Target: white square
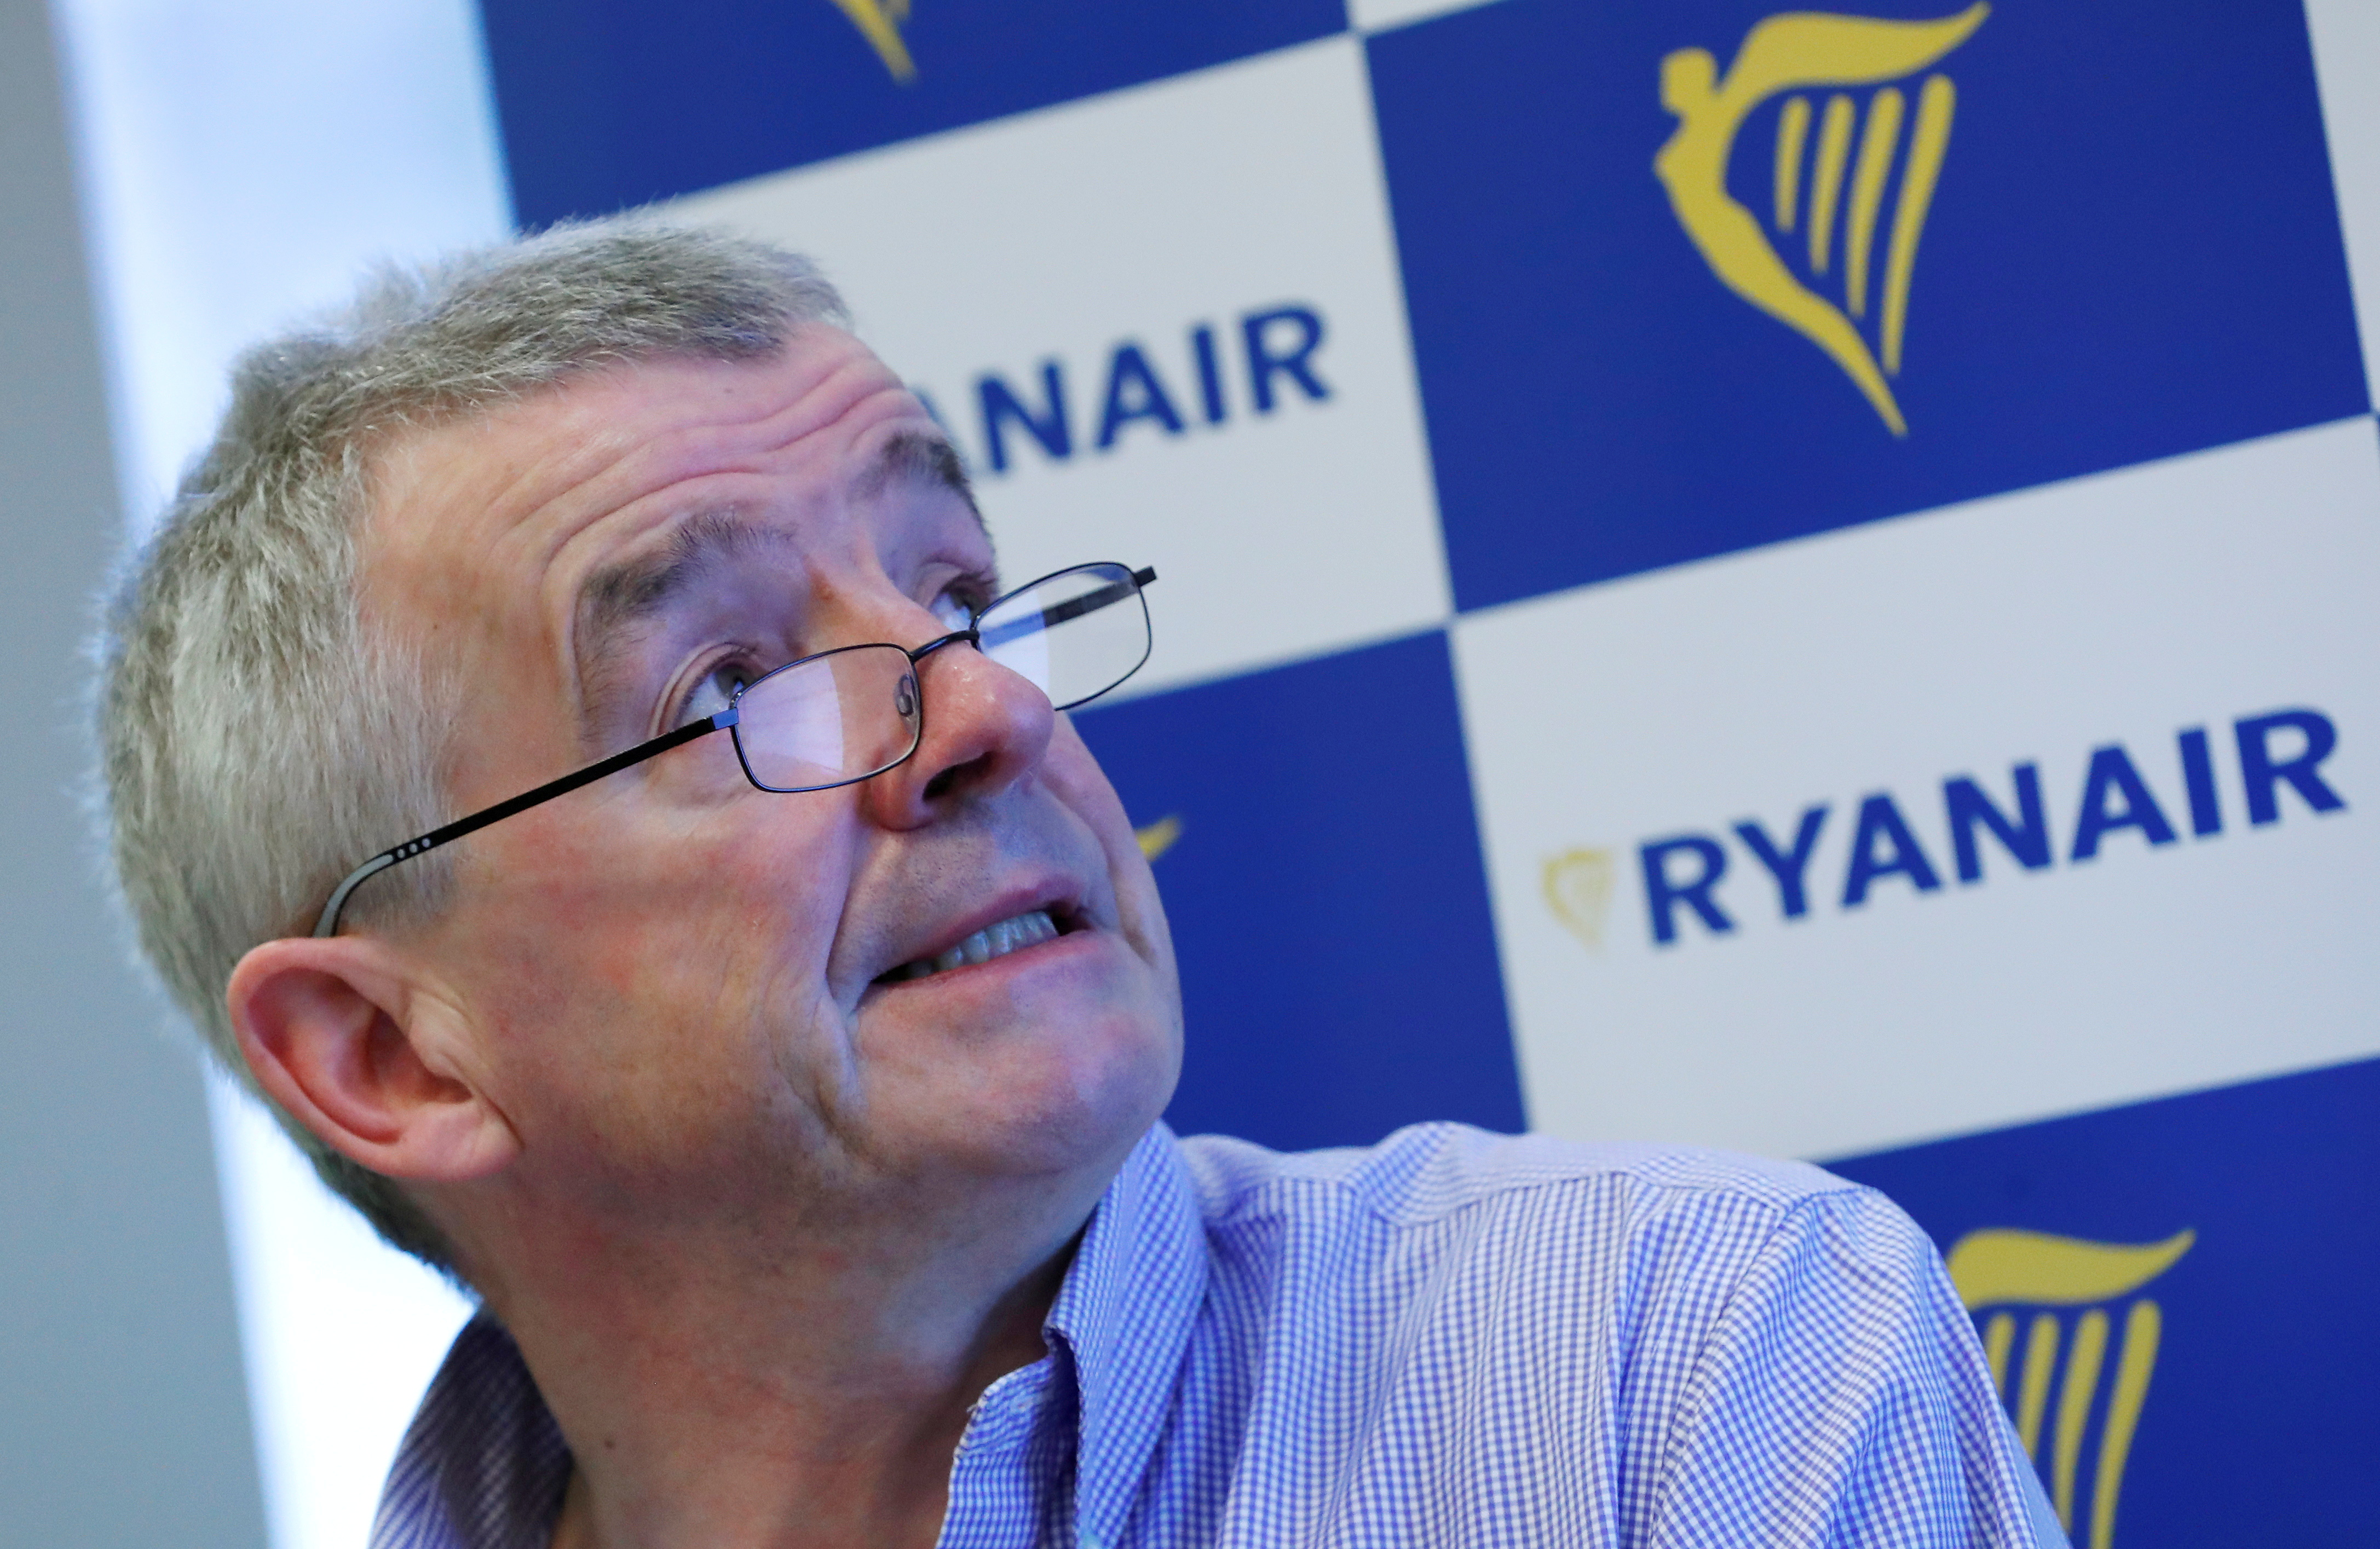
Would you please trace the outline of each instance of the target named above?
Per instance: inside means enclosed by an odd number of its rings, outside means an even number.
[[[1350,25],[1366,33],[1386,30],[1438,16],[1492,3],[1492,0],[1349,0]]]
[[[2380,828],[2374,826],[2380,642],[2380,449],[2362,418],[1512,605],[1457,623],[1455,655],[1511,1008],[1533,1124],[1560,1135],[1700,1142],[1788,1155],[1837,1155],[2361,1057],[2379,1050]],[[2245,821],[2233,720],[2289,706],[2318,708],[2338,729],[2338,749],[2316,771],[2348,804],[2321,816],[2286,787],[2273,824]],[[1944,781],[1969,775],[2013,817],[2019,761],[2036,763],[2054,858],[2025,870],[1980,829],[1981,881],[1956,876]],[[2108,833],[2094,859],[2070,860],[2094,750],[2119,742],[2178,836],[2155,846],[2137,829]],[[1671,910],[1678,938],[1657,945],[1641,844],[1686,833],[1715,841],[1729,868],[1706,897],[1729,931],[1713,932],[1689,902]],[[1847,908],[1856,816],[1877,792],[1891,794],[1940,886],[1887,875]],[[1802,813],[1826,803],[1800,918],[1733,826],[1754,818],[1789,853]],[[2225,831],[2193,839],[2179,731],[2207,729]],[[1689,848],[1668,855],[1670,881],[1694,881],[1705,857]],[[1880,825],[1868,853],[1895,858]]]
[[[747,229],[817,257],[851,299],[862,335],[925,393],[971,460],[1006,575],[1015,581],[1090,559],[1155,565],[1156,653],[1133,687],[1140,692],[1384,638],[1440,622],[1451,608],[1359,42],[1342,36],[1185,77],[679,200],[672,214]],[[1046,416],[1043,368],[1054,361],[1066,392],[1068,456],[1050,457],[1013,416],[1001,416],[1008,468],[995,469],[979,381],[992,370],[1030,413]],[[1246,338],[1249,317],[1299,308],[1320,327],[1319,343],[1291,369],[1313,327],[1293,314],[1258,327],[1272,408],[1260,412]],[[1099,446],[1103,404],[1149,409],[1144,362],[1182,427],[1148,413],[1119,422],[1111,446]],[[1202,372],[1194,329],[1208,328],[1214,371]]]

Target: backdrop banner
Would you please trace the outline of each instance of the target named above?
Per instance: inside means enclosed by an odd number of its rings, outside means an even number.
[[[1096,559],[1155,565],[1156,655],[1128,696],[1079,714],[1154,853],[1181,950],[1191,1047],[1172,1121],[1292,1147],[1363,1143],[1421,1119],[1813,1156],[1891,1193],[1936,1237],[1973,1312],[2016,1426],[2076,1543],[2371,1542],[2380,1507],[2351,1458],[2380,1360],[2360,1292],[2380,1276],[2380,953],[2372,730],[2380,720],[2380,456],[2308,18],[2293,0],[1871,0],[1840,13],[1711,0],[1601,6],[1524,0],[1191,0],[1141,8],[1082,0],[482,0],[508,167],[523,226],[638,205],[756,232],[816,255],[964,452],[1012,577]]]

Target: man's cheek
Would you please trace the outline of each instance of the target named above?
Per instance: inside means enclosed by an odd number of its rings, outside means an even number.
[[[701,921],[701,953],[721,967],[773,985],[774,990],[813,991],[822,985],[854,894],[856,846],[848,823],[808,827],[797,835],[777,830],[728,842],[711,864],[708,894],[689,902],[688,918]],[[780,803],[822,803],[835,793],[772,797]],[[810,818],[828,815],[804,812],[795,816]]]
[[[1128,815],[1108,778],[1077,733],[1070,717],[1060,716],[1044,765],[1044,777],[1052,792],[1069,808],[1089,824],[1103,844],[1111,851],[1121,847],[1138,853]]]

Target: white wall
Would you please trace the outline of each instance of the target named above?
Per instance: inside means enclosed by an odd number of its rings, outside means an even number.
[[[419,257],[502,236],[510,224],[473,8],[466,0],[363,0],[330,6],[281,0],[57,0],[77,123],[126,510],[136,526],[147,524],[220,411],[225,367],[237,348],[304,312],[338,300],[374,259]],[[254,1107],[219,1081],[211,1100],[267,1514],[276,1549],[347,1549],[363,1542],[381,1476],[414,1401],[468,1308],[436,1277],[387,1249],[327,1193]],[[152,1533],[152,1542],[253,1542],[249,1531]],[[246,1419],[225,1414],[213,1434],[235,1434]],[[190,1128],[198,1126],[196,1089],[183,1093]],[[42,684],[55,691],[73,680],[61,670]],[[93,1542],[81,1532],[27,1540]]]
[[[0,3],[0,713],[7,731],[0,778],[0,1477],[6,1543],[30,1544],[252,1543],[262,1530],[225,1247],[196,1062],[161,1033],[155,1009],[128,970],[74,798],[90,759],[79,647],[118,529],[101,371],[47,13],[39,0]]]

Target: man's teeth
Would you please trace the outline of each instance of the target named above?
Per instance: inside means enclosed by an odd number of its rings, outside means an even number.
[[[1061,933],[1046,910],[1033,910],[994,924],[967,937],[950,950],[933,957],[911,962],[885,975],[890,982],[921,978],[964,965],[985,962],[1029,946],[1056,938]]]

